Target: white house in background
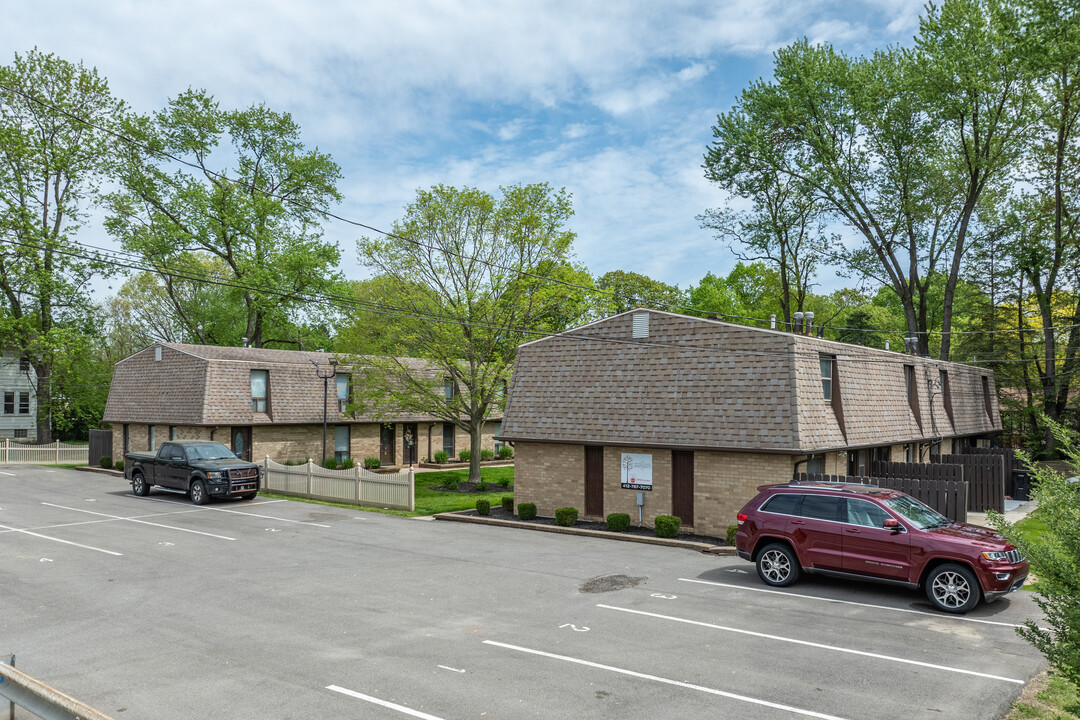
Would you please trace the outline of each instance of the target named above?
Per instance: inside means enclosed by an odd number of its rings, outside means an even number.
[[[13,439],[19,441],[28,441],[36,437],[37,410],[36,398],[31,380],[32,370],[27,362],[9,354],[0,354],[0,439]]]

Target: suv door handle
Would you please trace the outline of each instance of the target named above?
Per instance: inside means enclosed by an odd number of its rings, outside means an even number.
[[[848,533],[855,534],[861,534],[861,529],[857,528],[846,528],[846,532]]]

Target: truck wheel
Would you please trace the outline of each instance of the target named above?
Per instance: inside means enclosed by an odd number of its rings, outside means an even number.
[[[799,578],[800,568],[797,557],[788,545],[777,543],[773,543],[764,547],[758,555],[756,563],[758,575],[766,584],[776,587],[785,587],[792,584]]]
[[[149,486],[145,481],[143,474],[139,472],[135,472],[132,477],[132,488],[133,494],[140,497],[146,497],[149,493]]]
[[[944,564],[934,569],[926,579],[926,595],[936,608],[951,613],[965,613],[973,609],[978,603],[981,597],[981,589],[975,576],[970,570],[960,564]]]
[[[198,505],[204,505],[209,502],[209,496],[205,484],[200,480],[196,480],[191,484],[190,494],[193,504]]]

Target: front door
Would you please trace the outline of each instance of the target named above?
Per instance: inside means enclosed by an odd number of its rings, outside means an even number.
[[[672,514],[680,518],[682,525],[692,527],[694,523],[694,453],[685,451],[672,451]]]
[[[595,446],[585,446],[585,516],[603,517],[604,453],[604,448]]]
[[[395,447],[396,439],[395,426],[392,424],[382,424],[380,435],[380,461],[382,465],[390,466],[395,465]]]
[[[403,424],[403,455],[404,453],[403,463],[412,465],[418,463],[417,447],[418,449],[418,425],[414,423],[409,424]]]
[[[251,442],[252,434],[252,427],[232,427],[232,450],[240,459],[251,462],[252,454]]]

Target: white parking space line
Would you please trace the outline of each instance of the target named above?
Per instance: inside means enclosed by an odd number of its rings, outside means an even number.
[[[45,502],[41,502],[42,505],[113,519],[141,524],[184,532],[231,541],[236,539],[231,537],[200,531],[141,520],[137,519],[111,515],[103,513],[79,509]]]
[[[933,669],[1023,685],[1026,681],[986,673],[891,656],[790,638],[724,626],[690,619],[607,605],[597,604],[599,608],[671,621],[728,632],[838,652]]]
[[[679,578],[680,581],[730,589],[744,590],[833,603],[838,603],[864,607],[875,609],[923,615],[943,620],[955,620],[1014,628],[1023,626],[1018,624],[941,613],[935,613],[905,608],[892,607],[846,600],[835,599],[776,590],[685,578]]]
[[[115,518],[109,517],[102,519],[90,520],[75,522],[48,524],[50,525],[32,527],[26,529],[37,531],[51,529],[115,522],[121,519],[126,520],[137,520],[150,517],[160,517],[174,515],[192,513],[197,511],[191,510],[177,511],[162,513],[154,513],[136,516],[129,518]],[[10,530],[3,530],[0,534],[8,532],[15,532]]]
[[[17,475],[13,473],[11,473],[0,471],[0,475],[3,475],[12,477],[16,477]]]
[[[593,662],[581,659],[493,641],[485,640],[484,644],[585,666],[674,686],[698,691],[761,706],[777,709],[805,716],[827,720],[844,720],[837,716],[798,708],[791,706],[702,686]]]
[[[214,507],[204,507],[198,509],[202,511],[212,511],[243,515],[247,516],[280,521],[326,528],[332,527],[324,524],[298,520],[245,512]],[[184,504],[180,502],[153,498],[140,498],[143,499],[148,499],[155,502],[178,505]],[[267,501],[270,502],[284,502],[282,501]],[[128,494],[131,498],[136,496]]]
[[[443,720],[442,718],[399,705],[367,695],[334,685],[329,685],[326,689],[378,705],[397,711],[410,716],[427,720]]]
[[[122,553],[108,550],[61,539],[36,533],[28,530],[24,530],[3,525],[0,525],[0,529],[25,534],[44,539],[68,545],[70,545],[115,556],[122,556]]]

